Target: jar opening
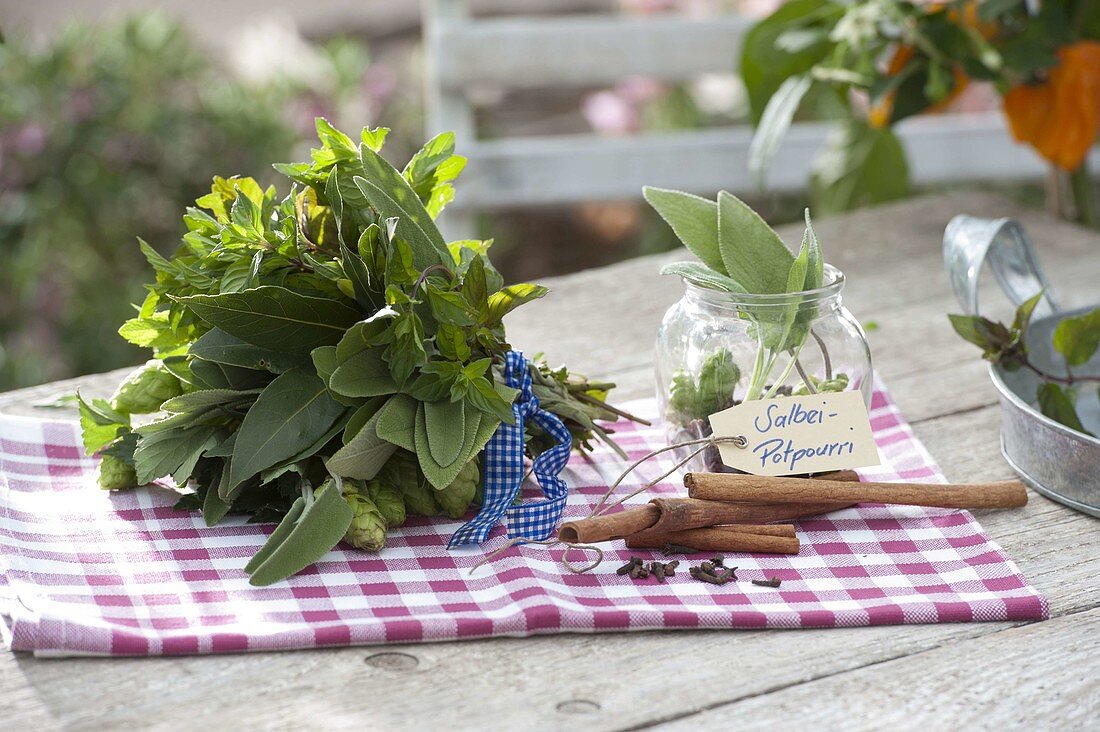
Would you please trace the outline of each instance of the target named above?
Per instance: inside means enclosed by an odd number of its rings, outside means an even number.
[[[837,268],[826,263],[823,268],[823,287],[791,293],[766,294],[732,293],[717,289],[689,279],[684,279],[685,292],[688,299],[705,302],[711,305],[730,307],[745,306],[786,306],[794,304],[819,304],[837,297],[843,288],[845,280],[843,272]]]

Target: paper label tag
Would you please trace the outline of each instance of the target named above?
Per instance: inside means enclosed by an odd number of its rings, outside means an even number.
[[[757,475],[777,476],[855,468],[880,464],[880,460],[862,395],[857,391],[839,392],[749,401],[709,416],[714,437],[744,437],[748,442],[743,448],[729,442],[718,446],[723,461],[727,466]]]

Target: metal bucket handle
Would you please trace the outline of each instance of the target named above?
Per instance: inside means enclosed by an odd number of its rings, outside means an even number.
[[[944,261],[956,298],[967,314],[975,315],[979,313],[978,294],[979,278],[983,264],[987,261],[1001,289],[1015,307],[1042,291],[1043,296],[1034,313],[1035,317],[1052,315],[1060,311],[1049,284],[1040,267],[1030,240],[1018,222],[1009,218],[987,219],[959,214],[951,220],[945,230],[943,242]]]

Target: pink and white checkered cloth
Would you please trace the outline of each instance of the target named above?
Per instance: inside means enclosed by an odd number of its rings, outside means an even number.
[[[273,527],[230,518],[216,528],[206,528],[200,516],[172,510],[176,495],[158,487],[109,494],[94,486],[94,460],[83,456],[76,424],[0,416],[0,631],[11,648],[44,656],[195,654],[557,633],[690,628],[792,628],[973,621],[1035,620],[1047,618],[1047,603],[967,511],[867,505],[799,523],[802,550],[797,557],[735,554],[726,563],[738,566],[739,582],[718,586],[701,583],[680,571],[664,585],[617,575],[614,569],[635,553],[614,542],[602,565],[588,574],[573,574],[561,566],[561,548],[513,547],[471,575],[467,570],[506,540],[499,526],[485,546],[447,551],[447,541],[461,521],[414,519],[391,533],[387,547],[378,555],[340,547],[298,576],[266,588],[250,587],[242,567]],[[938,469],[883,389],[875,392],[871,416],[884,465],[864,473],[876,479],[943,480]],[[599,450],[590,461],[575,455],[566,473],[572,489],[566,517],[582,517],[625,466],[613,453]],[[664,442],[660,430],[619,423],[616,437],[635,460]],[[671,465],[654,461],[631,483],[636,487]],[[754,586],[748,580],[781,577],[779,589]],[[655,489],[660,492],[684,491],[671,480]],[[652,411],[652,402],[633,406]]]

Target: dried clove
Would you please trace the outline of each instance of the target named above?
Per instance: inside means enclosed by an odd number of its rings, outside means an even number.
[[[619,576],[629,574],[635,567],[640,565],[643,561],[638,557],[631,557],[628,562],[617,569],[616,572]]]
[[[752,584],[759,586],[767,587],[776,588],[780,587],[782,580],[779,578],[774,576],[769,580],[752,580]]]
[[[652,562],[650,566],[650,570],[660,584],[665,582],[665,564],[658,562]]]
[[[729,581],[728,577],[721,578],[710,572],[706,572],[700,567],[691,567],[689,571],[692,577],[700,581],[717,585],[722,585]]]
[[[668,543],[663,548],[663,555],[668,556],[674,554],[695,554],[699,553],[699,550],[690,546],[680,544]]]
[[[672,561],[664,564],[664,572],[666,577],[675,576],[675,570],[678,566],[680,562],[677,559]]]
[[[648,569],[640,562],[631,570],[630,575],[632,579],[647,579],[650,573]]]
[[[703,561],[698,565],[701,570],[705,572],[713,574],[715,569],[715,564],[710,561]]]
[[[715,554],[711,561],[714,565],[719,566],[724,566],[724,556],[721,554]]]

